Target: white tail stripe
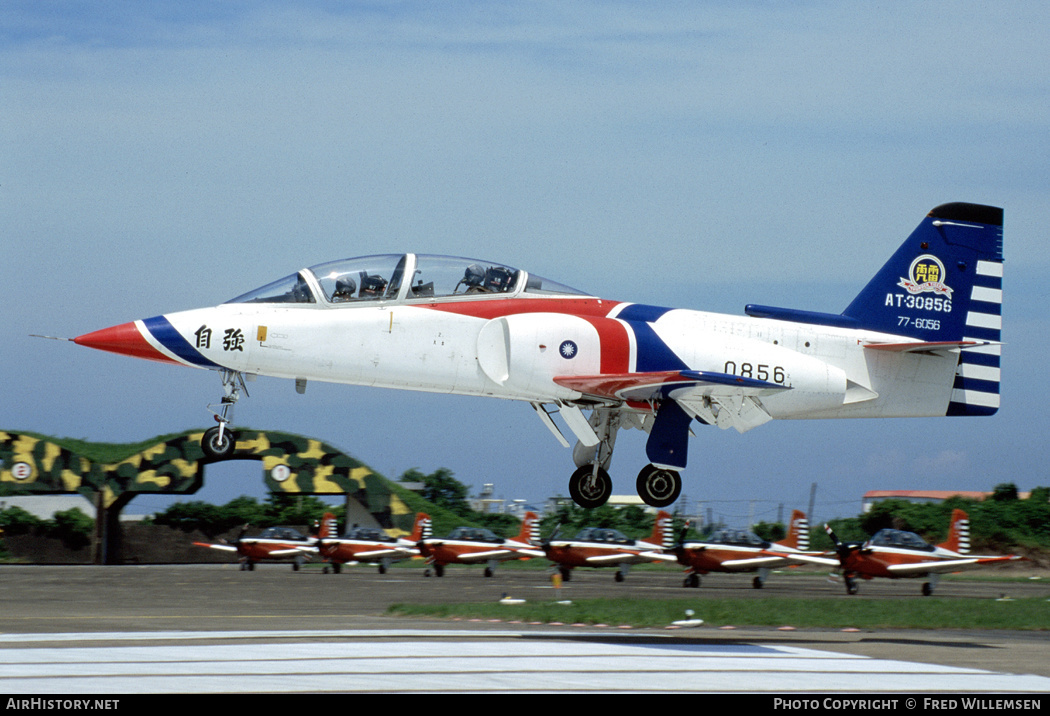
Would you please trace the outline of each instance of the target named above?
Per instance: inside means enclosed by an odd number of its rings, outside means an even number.
[[[977,267],[976,271],[978,275],[997,277],[1002,278],[1003,274],[1003,264],[1000,262],[980,261],[977,262]]]
[[[803,518],[798,521],[797,525],[798,533],[797,548],[801,550],[807,550],[809,546],[809,526],[808,519]]]
[[[1001,331],[1002,323],[1001,316],[983,313],[969,312],[966,319],[966,326],[990,329],[994,330]]]
[[[988,393],[970,390],[965,390],[953,389],[951,397],[951,402],[962,403],[969,405],[996,408],[1000,407],[1000,398],[999,394]]]
[[[969,519],[960,520],[957,524],[959,538],[958,551],[963,554],[968,553],[970,548]]]
[[[1000,382],[1000,377],[1001,373],[1000,368],[966,363],[960,364],[959,375],[964,378],[968,378],[994,382]]]
[[[991,303],[1002,304],[1002,289],[991,288],[980,286],[973,286],[971,297],[973,300]]]

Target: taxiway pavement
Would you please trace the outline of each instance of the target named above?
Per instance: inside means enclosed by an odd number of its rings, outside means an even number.
[[[382,576],[369,566],[352,567],[337,575],[274,564],[244,573],[232,565],[70,567],[0,566],[0,688],[7,693],[314,692],[630,691],[667,692],[1050,692],[1050,664],[1045,633],[973,631],[844,631],[825,629],[637,629],[404,619],[385,615],[390,603],[495,601],[505,594],[524,599],[551,600],[556,594],[544,571],[503,569],[487,580],[478,569],[449,569],[444,578],[423,578],[419,569],[394,569]],[[613,582],[611,570],[579,571],[556,595],[569,600],[622,595],[659,598],[706,597],[761,598],[774,595],[853,600],[821,575],[770,579],[764,590],[753,590],[746,575],[709,575],[700,589],[683,590],[679,573],[636,570],[622,583]],[[938,596],[1050,596],[1050,583],[943,581]],[[916,580],[863,583],[862,599],[920,599]]]

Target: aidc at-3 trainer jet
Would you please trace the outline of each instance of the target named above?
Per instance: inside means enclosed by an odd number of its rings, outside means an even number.
[[[841,315],[748,305],[742,317],[605,300],[518,269],[488,261],[419,254],[369,256],[312,266],[218,306],[156,316],[99,330],[72,339],[80,345],[146,359],[219,371],[224,389],[215,427],[204,436],[204,450],[214,459],[230,455],[235,446],[231,411],[249,374],[291,378],[301,392],[310,380],[511,399],[529,404],[564,447],[570,445],[551,416],[557,413],[576,439],[569,493],[584,508],[604,504],[613,490],[608,470],[618,430],[631,427],[647,431],[646,464],[636,479],[637,492],[647,504],[663,508],[678,499],[693,422],[745,432],[774,419],[909,417],[994,414],[999,406],[1002,254],[1002,209],[974,204],[952,203],[935,207]]]

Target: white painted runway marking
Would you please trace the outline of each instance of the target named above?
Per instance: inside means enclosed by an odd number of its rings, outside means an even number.
[[[541,692],[783,692],[1050,692],[1050,678],[862,657],[780,645],[744,644],[712,644],[587,638],[569,633],[351,630],[345,631],[92,633],[74,634],[0,634],[0,693],[53,694],[372,692],[400,693]],[[218,639],[238,641],[234,644],[76,646],[80,641],[197,641]],[[16,648],[9,645],[59,641],[66,645]]]

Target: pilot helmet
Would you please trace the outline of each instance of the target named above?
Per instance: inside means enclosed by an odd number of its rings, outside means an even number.
[[[361,296],[376,297],[382,296],[386,288],[387,281],[379,275],[367,275],[362,279]]]
[[[357,287],[355,281],[349,276],[345,275],[337,278],[333,299],[337,301],[344,301],[353,298]]]
[[[484,268],[478,264],[474,263],[467,266],[462,282],[468,286],[480,286],[483,282],[485,278],[486,272]]]

